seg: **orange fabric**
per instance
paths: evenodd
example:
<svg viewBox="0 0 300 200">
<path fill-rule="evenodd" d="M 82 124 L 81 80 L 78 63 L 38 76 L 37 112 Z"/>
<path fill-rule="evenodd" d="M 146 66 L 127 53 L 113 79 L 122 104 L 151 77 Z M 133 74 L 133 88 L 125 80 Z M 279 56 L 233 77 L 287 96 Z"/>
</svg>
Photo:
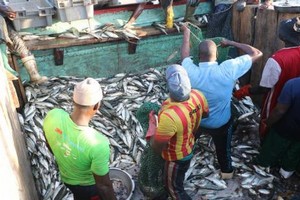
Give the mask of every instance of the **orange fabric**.
<svg viewBox="0 0 300 200">
<path fill-rule="evenodd" d="M 148 130 L 146 134 L 146 140 L 149 140 L 155 133 L 157 125 L 156 118 L 156 117 L 153 110 L 149 113 L 149 125 Z"/>
<path fill-rule="evenodd" d="M 233 96 L 239 100 L 240 100 L 246 96 L 249 96 L 250 95 L 249 90 L 251 87 L 251 85 L 249 84 L 247 85 L 246 85 L 242 87 L 238 90 L 235 92 L 234 92 Z"/>
</svg>

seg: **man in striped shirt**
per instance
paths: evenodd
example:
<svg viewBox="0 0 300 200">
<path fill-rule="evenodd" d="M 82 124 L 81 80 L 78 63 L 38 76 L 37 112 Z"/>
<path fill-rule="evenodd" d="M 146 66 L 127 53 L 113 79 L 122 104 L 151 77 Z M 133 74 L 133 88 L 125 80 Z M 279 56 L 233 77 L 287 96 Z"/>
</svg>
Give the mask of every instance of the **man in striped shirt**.
<svg viewBox="0 0 300 200">
<path fill-rule="evenodd" d="M 208 105 L 206 99 L 203 94 L 199 91 L 191 89 L 191 85 L 187 74 L 183 67 L 179 65 L 172 65 L 166 69 L 166 78 L 169 91 L 169 98 L 163 102 L 161 109 L 158 114 L 158 122 L 156 130 L 155 128 L 155 133 L 151 139 L 151 145 L 154 150 L 155 151 L 160 154 L 165 161 L 164 172 L 164 181 L 166 189 L 172 198 L 178 200 L 182 199 L 187 200 L 191 199 L 184 189 L 183 184 L 185 174 L 189 167 L 191 159 L 193 155 L 193 148 L 195 141 L 194 133 L 198 128 L 202 117 L 208 116 Z"/>
</svg>

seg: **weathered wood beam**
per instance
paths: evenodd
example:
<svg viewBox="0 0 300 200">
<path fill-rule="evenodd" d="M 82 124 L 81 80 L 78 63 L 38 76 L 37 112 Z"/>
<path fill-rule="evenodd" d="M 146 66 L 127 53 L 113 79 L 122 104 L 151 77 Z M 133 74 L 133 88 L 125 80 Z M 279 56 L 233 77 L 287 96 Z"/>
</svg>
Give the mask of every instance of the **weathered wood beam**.
<svg viewBox="0 0 300 200">
<path fill-rule="evenodd" d="M 87 39 L 81 40 L 83 39 L 77 39 L 59 38 L 52 40 L 33 40 L 27 41 L 25 42 L 27 46 L 30 50 L 41 50 L 58 48 L 62 48 L 74 46 L 87 45 L 94 44 L 111 42 L 124 41 L 124 38 L 119 37 L 121 38 L 110 38 L 96 39 L 98 38 Z M 135 29 L 138 37 L 143 38 L 152 36 L 165 35 L 161 31 L 151 26 L 147 26 L 149 27 L 138 27 Z M 165 31 L 169 34 L 178 34 L 178 31 L 174 28 Z"/>
</svg>

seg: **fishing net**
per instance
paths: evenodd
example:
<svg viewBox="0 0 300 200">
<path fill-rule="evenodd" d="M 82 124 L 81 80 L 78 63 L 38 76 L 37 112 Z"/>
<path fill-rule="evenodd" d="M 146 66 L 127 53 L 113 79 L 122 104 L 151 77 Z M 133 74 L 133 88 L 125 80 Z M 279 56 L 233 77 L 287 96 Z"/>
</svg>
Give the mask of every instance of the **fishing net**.
<svg viewBox="0 0 300 200">
<path fill-rule="evenodd" d="M 143 152 L 141 159 L 141 163 L 140 170 L 138 176 L 138 183 L 142 192 L 151 199 L 162 196 L 167 193 L 166 192 L 163 185 L 163 181 L 162 177 L 163 173 L 164 161 L 161 156 L 154 152 L 150 146 L 149 142 L 148 142 Z M 146 102 L 137 110 L 136 117 L 139 121 L 142 127 L 144 132 L 144 137 L 146 134 L 148 129 L 149 123 L 149 119 L 148 115 L 152 109 L 157 114 L 160 108 L 158 104 L 150 102 Z"/>
<path fill-rule="evenodd" d="M 198 54 L 199 50 L 198 47 L 200 42 L 205 39 L 202 30 L 200 28 L 196 27 L 190 25 L 189 28 L 191 33 L 190 36 L 190 54 L 193 58 L 194 63 L 199 63 L 199 59 Z M 218 53 L 217 62 L 220 63 L 228 59 L 228 53 L 230 49 L 229 47 L 224 48 L 219 46 L 218 45 L 217 51 L 218 49 Z M 214 41 L 217 45 L 220 44 L 220 43 L 223 38 L 224 37 L 216 37 L 212 38 L 206 38 L 206 39 L 210 39 Z"/>
<path fill-rule="evenodd" d="M 209 22 L 207 26 L 206 37 L 209 38 L 220 37 L 232 40 L 234 39 L 232 29 L 231 22 L 232 24 L 232 11 L 233 7 L 231 4 L 228 8 L 222 11 L 208 15 L 208 20 Z M 239 54 L 236 48 L 230 48 L 230 50 L 228 53 L 231 57 L 235 57 L 239 56 Z"/>
<path fill-rule="evenodd" d="M 208 22 L 207 28 L 206 37 L 210 38 L 217 37 L 223 37 L 228 39 L 231 40 L 233 39 L 233 35 L 231 26 L 232 16 L 232 6 L 233 8 L 232 4 L 229 8 L 223 11 L 215 13 L 211 13 L 208 17 L 209 24 Z"/>
</svg>

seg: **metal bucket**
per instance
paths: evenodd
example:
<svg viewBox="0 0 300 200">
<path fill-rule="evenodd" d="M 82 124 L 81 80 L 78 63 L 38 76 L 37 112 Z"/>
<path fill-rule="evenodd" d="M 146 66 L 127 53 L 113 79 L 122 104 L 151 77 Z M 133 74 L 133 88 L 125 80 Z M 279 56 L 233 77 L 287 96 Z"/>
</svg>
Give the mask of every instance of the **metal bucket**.
<svg viewBox="0 0 300 200">
<path fill-rule="evenodd" d="M 133 180 L 131 175 L 125 171 L 118 168 L 110 168 L 109 175 L 111 179 L 120 179 L 125 187 L 126 187 L 127 191 L 128 191 L 127 198 L 126 200 L 130 200 L 133 194 L 135 188 L 135 184 Z"/>
</svg>

